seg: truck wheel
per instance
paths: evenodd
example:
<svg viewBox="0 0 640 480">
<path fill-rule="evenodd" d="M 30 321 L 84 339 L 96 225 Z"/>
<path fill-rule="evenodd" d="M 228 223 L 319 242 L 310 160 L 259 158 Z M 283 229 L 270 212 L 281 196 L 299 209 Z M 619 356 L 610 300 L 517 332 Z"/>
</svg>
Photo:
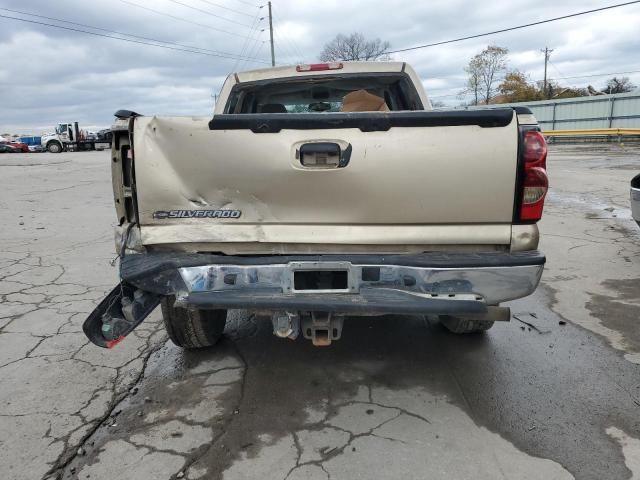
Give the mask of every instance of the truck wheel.
<svg viewBox="0 0 640 480">
<path fill-rule="evenodd" d="M 212 346 L 217 343 L 222 335 L 225 326 L 227 310 L 196 310 L 174 307 L 175 297 L 171 296 L 162 298 L 161 307 L 165 328 L 169 337 L 173 343 L 180 347 L 187 349 L 198 349 Z"/>
<path fill-rule="evenodd" d="M 495 322 L 487 320 L 476 320 L 468 318 L 450 316 L 446 315 L 440 317 L 441 324 L 448 330 L 453 333 L 459 334 L 478 333 L 489 330 Z"/>
<path fill-rule="evenodd" d="M 51 153 L 60 153 L 62 150 L 62 148 L 60 144 L 56 142 L 52 142 L 47 145 L 47 150 Z"/>
</svg>

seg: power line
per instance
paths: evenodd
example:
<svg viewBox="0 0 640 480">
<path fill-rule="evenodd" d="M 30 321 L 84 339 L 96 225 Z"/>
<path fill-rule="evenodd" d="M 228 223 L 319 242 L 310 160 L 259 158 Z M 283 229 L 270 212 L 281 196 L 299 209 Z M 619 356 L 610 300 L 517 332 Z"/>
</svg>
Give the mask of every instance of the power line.
<svg viewBox="0 0 640 480">
<path fill-rule="evenodd" d="M 13 17 L 0 14 L 0 18 L 4 18 L 28 23 L 41 25 L 81 33 L 128 42 L 133 43 L 157 47 L 171 50 L 204 55 L 232 60 L 238 58 L 238 57 L 232 54 L 219 54 L 209 53 L 202 51 L 157 44 L 158 43 L 151 43 L 139 40 L 129 39 L 106 34 L 98 33 L 71 27 L 51 24 L 44 22 Z M 268 62 L 260 62 L 264 64 Z"/>
<path fill-rule="evenodd" d="M 485 33 L 478 34 L 422 45 L 400 49 L 385 51 L 386 54 L 398 53 L 447 44 L 458 42 L 462 41 L 496 34 L 525 28 L 538 25 L 565 19 L 611 9 L 634 4 L 640 3 L 640 0 L 636 0 L 599 8 L 584 11 L 534 22 L 517 26 L 506 28 Z"/>
<path fill-rule="evenodd" d="M 294 58 L 298 55 L 291 49 L 290 43 L 285 45 L 285 41 L 284 41 L 282 36 L 278 32 L 274 25 L 274 40 L 275 44 L 279 47 L 279 56 L 282 57 L 284 56 Z"/>
<path fill-rule="evenodd" d="M 304 58 L 304 56 L 299 49 L 295 41 L 289 36 L 282 33 L 282 29 L 279 24 L 275 20 L 273 21 L 274 27 L 274 31 L 275 35 L 280 37 L 281 42 L 286 42 L 289 50 L 289 46 L 293 54 L 293 58 L 298 57 L 297 60 L 302 61 Z"/>
<path fill-rule="evenodd" d="M 286 42 L 287 44 L 287 51 L 290 46 L 293 53 L 292 58 L 298 57 L 297 60 L 301 62 L 304 57 L 297 48 L 294 41 L 288 35 L 282 34 L 282 28 L 280 28 L 279 24 L 271 14 L 270 21 L 271 21 L 273 25 L 273 31 L 275 36 L 280 37 L 279 41 L 281 46 Z M 269 12 L 271 13 L 271 8 Z"/>
<path fill-rule="evenodd" d="M 248 49 L 247 48 L 246 56 L 254 58 L 259 58 L 257 53 L 261 46 L 268 42 L 264 38 L 264 32 L 262 35 L 262 39 L 256 39 L 253 44 L 247 45 Z M 244 64 L 248 63 L 245 59 L 239 68 L 244 68 Z"/>
<path fill-rule="evenodd" d="M 242 15 L 252 18 L 254 16 L 238 10 L 237 10 L 218 4 L 209 0 L 200 0 L 200 1 L 209 5 L 213 6 L 233 12 Z M 254 8 L 262 8 L 261 6 L 257 6 Z"/>
<path fill-rule="evenodd" d="M 251 6 L 255 7 L 259 7 L 261 8 L 265 5 L 257 5 L 253 3 L 243 0 L 236 0 L 237 2 L 245 4 Z"/>
<path fill-rule="evenodd" d="M 251 28 L 251 25 L 233 20 L 213 13 L 184 3 L 177 0 L 168 0 L 171 2 L 204 14 L 212 16 L 217 18 L 231 23 L 249 28 Z"/>
<path fill-rule="evenodd" d="M 247 55 L 251 55 L 253 58 L 257 58 L 257 50 L 259 49 L 255 48 L 259 45 L 263 45 L 265 41 L 259 42 L 261 41 L 255 41 L 247 50 Z M 250 64 L 252 62 L 249 60 L 244 60 L 240 61 L 242 62 L 239 66 L 235 71 L 239 71 L 244 70 L 246 65 Z"/>
<path fill-rule="evenodd" d="M 148 37 L 116 31 L 106 29 L 76 22 L 66 20 L 58 18 L 41 15 L 19 11 L 6 8 L 0 6 L 0 10 L 8 11 L 13 13 L 60 22 L 92 29 L 113 34 L 120 35 L 143 40 L 177 46 L 185 49 L 200 50 L 218 54 L 235 56 L 236 54 L 218 51 L 200 47 L 187 45 L 169 41 L 155 39 L 155 38 Z"/>
<path fill-rule="evenodd" d="M 254 29 L 257 29 L 259 22 L 258 18 L 260 13 L 259 10 L 254 17 L 252 21 L 252 29 L 250 30 L 250 34 L 253 34 Z M 240 53 L 240 55 L 244 55 L 245 50 L 251 43 L 251 39 L 247 38 L 243 43 Z M 236 70 L 240 61 L 239 57 L 234 63 L 230 73 Z M 259 33 L 255 40 L 256 43 L 259 39 Z M 245 60 L 242 64 L 244 64 Z"/>
<path fill-rule="evenodd" d="M 556 77 L 553 79 L 558 80 L 568 79 L 583 78 L 598 77 L 602 76 L 615 75 L 632 74 L 636 73 L 640 73 L 640 69 L 635 71 L 617 72 L 602 73 L 578 76 L 560 77 Z"/>
<path fill-rule="evenodd" d="M 209 25 L 203 24 L 187 19 L 167 13 L 129 1 L 130 0 L 119 0 L 120 2 L 163 16 L 187 23 L 199 26 L 205 28 L 223 33 L 241 38 L 250 38 L 249 36 L 240 34 L 233 32 L 217 28 Z"/>
<path fill-rule="evenodd" d="M 267 42 L 266 41 L 262 41 L 259 45 L 256 51 L 254 52 L 253 53 L 254 57 L 258 58 L 264 46 Z"/>
<path fill-rule="evenodd" d="M 557 71 L 559 75 L 563 75 L 555 64 L 549 59 L 549 64 Z"/>
<path fill-rule="evenodd" d="M 298 57 L 296 59 L 301 62 L 304 57 L 300 52 L 297 47 L 294 41 L 288 35 L 278 34 L 283 32 L 277 23 L 273 15 L 272 16 L 271 2 L 268 2 L 269 8 L 269 18 L 270 24 L 272 27 L 273 36 L 280 37 L 279 41 L 281 48 L 286 41 L 287 45 L 287 50 L 289 50 L 289 45 L 291 48 L 291 52 L 293 53 L 292 58 Z"/>
<path fill-rule="evenodd" d="M 261 50 L 267 42 L 265 39 L 261 41 L 256 41 L 247 51 L 247 57 L 249 55 L 253 58 L 258 58 Z M 238 70 L 244 69 L 245 65 L 252 63 L 252 60 L 243 60 Z"/>
</svg>

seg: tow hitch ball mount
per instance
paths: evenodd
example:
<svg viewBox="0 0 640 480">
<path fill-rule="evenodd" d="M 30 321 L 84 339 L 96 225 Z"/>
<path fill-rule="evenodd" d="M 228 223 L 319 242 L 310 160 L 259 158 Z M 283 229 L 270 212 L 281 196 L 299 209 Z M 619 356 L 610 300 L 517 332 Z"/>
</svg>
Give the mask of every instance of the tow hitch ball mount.
<svg viewBox="0 0 640 480">
<path fill-rule="evenodd" d="M 340 315 L 336 315 L 330 312 L 312 312 L 305 314 L 286 312 L 277 312 L 272 316 L 273 330 L 275 335 L 281 338 L 297 339 L 301 329 L 304 337 L 305 338 L 311 340 L 314 346 L 330 346 L 332 341 L 341 339 L 344 320 L 344 316 Z"/>
</svg>

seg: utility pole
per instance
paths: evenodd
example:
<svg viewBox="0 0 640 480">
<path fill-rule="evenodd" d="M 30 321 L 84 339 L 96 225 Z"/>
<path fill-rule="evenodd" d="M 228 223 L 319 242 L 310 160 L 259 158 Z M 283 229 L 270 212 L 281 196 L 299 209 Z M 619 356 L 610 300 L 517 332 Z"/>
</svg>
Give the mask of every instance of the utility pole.
<svg viewBox="0 0 640 480">
<path fill-rule="evenodd" d="M 275 60 L 274 41 L 273 32 L 272 11 L 272 5 L 270 0 L 268 3 L 269 23 L 270 35 L 271 57 L 271 62 L 272 66 L 275 66 Z"/>
<path fill-rule="evenodd" d="M 546 98 L 550 97 L 549 96 L 548 87 L 547 73 L 549 58 L 551 54 L 554 50 L 547 47 L 544 48 L 546 49 L 540 51 L 545 54 L 544 72 L 543 91 Z"/>
</svg>

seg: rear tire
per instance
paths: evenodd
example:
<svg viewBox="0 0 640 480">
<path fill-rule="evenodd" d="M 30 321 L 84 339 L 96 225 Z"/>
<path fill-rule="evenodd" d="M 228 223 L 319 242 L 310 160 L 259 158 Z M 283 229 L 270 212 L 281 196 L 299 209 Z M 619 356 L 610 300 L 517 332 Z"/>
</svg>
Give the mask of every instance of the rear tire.
<svg viewBox="0 0 640 480">
<path fill-rule="evenodd" d="M 440 317 L 441 324 L 449 331 L 456 334 L 467 334 L 480 333 L 489 330 L 495 322 L 488 320 L 477 320 L 469 318 L 459 317 L 455 317 L 446 315 Z"/>
<path fill-rule="evenodd" d="M 210 347 L 216 344 L 221 337 L 225 327 L 226 322 L 227 310 L 195 310 L 184 308 L 174 307 L 175 297 L 172 296 L 168 297 L 164 297 L 161 302 L 161 307 L 165 328 L 169 337 L 173 343 L 180 347 L 187 349 L 197 349 Z"/>
</svg>

